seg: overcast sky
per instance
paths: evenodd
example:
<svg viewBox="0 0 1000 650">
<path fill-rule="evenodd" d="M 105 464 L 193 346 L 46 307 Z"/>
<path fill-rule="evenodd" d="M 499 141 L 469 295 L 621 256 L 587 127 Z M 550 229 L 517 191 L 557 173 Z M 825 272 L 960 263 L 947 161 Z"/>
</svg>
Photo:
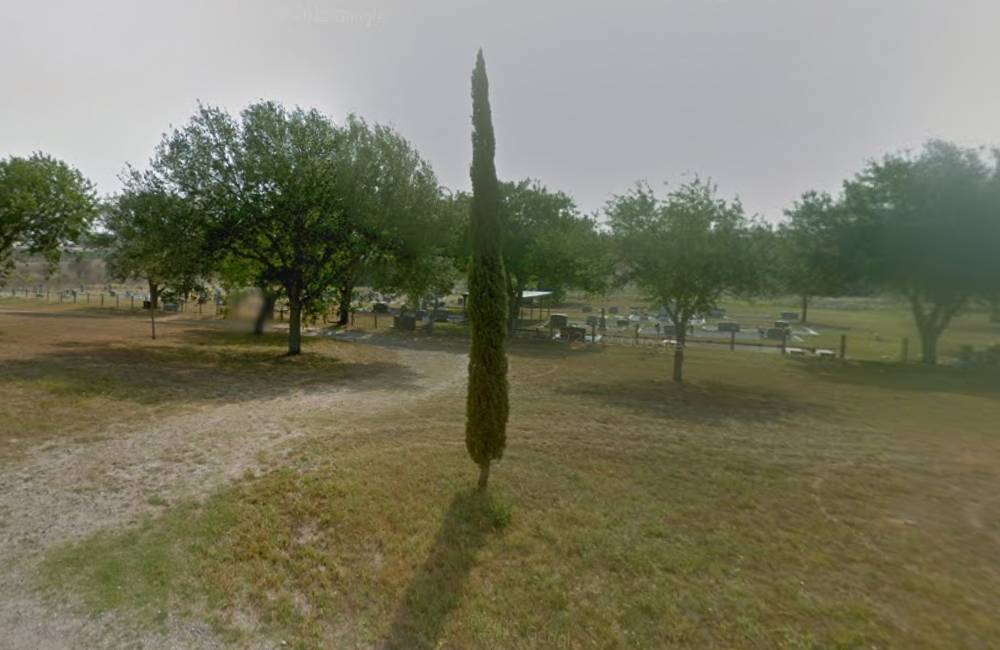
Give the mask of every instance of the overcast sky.
<svg viewBox="0 0 1000 650">
<path fill-rule="evenodd" d="M 713 178 L 725 195 L 739 195 L 748 209 L 773 219 L 806 188 L 834 189 L 866 159 L 939 137 L 970 145 L 1000 145 L 1000 2 L 993 0 L 671 0 L 586 2 L 581 0 L 175 0 L 157 3 L 140 0 L 0 0 L 0 156 L 42 150 L 75 164 L 105 192 L 114 192 L 123 163 L 145 164 L 162 133 L 192 115 L 198 99 L 236 111 L 260 97 L 320 109 L 339 120 L 350 111 L 394 126 L 415 144 L 448 187 L 468 188 L 470 114 L 469 77 L 477 47 L 484 46 L 490 80 L 501 178 L 535 177 L 574 196 L 583 210 L 592 211 L 637 180 L 675 183 L 694 173 Z"/>
</svg>

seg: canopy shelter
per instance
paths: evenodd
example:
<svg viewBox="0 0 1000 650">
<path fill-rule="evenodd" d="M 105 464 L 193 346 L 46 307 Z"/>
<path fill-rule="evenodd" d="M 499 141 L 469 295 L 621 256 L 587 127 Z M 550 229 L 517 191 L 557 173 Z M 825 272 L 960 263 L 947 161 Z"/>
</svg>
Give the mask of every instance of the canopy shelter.
<svg viewBox="0 0 1000 650">
<path fill-rule="evenodd" d="M 541 320 L 543 310 L 547 310 L 546 319 L 551 314 L 551 300 L 545 300 L 553 295 L 553 291 L 528 291 L 526 290 L 521 292 L 520 296 L 521 312 L 519 316 L 523 318 L 523 312 L 526 306 L 529 312 L 528 319 L 534 321 L 534 312 L 537 307 L 538 310 L 538 316 Z"/>
</svg>

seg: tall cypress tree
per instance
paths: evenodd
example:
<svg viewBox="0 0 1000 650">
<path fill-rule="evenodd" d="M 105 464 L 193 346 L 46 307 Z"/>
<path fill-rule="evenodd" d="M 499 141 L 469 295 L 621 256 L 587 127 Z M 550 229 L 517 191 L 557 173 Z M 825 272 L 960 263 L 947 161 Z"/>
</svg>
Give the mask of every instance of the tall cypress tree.
<svg viewBox="0 0 1000 650">
<path fill-rule="evenodd" d="M 470 355 L 466 421 L 466 445 L 471 458 L 480 467 L 479 490 L 486 490 L 491 462 L 502 457 L 506 441 L 506 425 L 509 413 L 507 372 L 508 366 L 505 348 L 507 305 L 506 279 L 501 250 L 498 185 L 494 161 L 495 145 L 488 91 L 488 82 L 483 54 L 480 49 L 472 76 L 473 126 L 472 138 L 473 152 L 471 175 L 473 194 L 470 209 L 472 255 L 468 283 L 468 310 L 472 335 Z"/>
</svg>

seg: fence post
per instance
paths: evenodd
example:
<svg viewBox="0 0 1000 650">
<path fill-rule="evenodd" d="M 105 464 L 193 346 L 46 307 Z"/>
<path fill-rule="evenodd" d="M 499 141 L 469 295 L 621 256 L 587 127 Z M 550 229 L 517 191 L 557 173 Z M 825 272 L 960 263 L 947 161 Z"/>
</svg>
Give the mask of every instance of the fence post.
<svg viewBox="0 0 1000 650">
<path fill-rule="evenodd" d="M 134 311 L 134 296 L 130 296 L 130 309 L 133 309 Z"/>
<path fill-rule="evenodd" d="M 787 330 L 784 330 L 781 345 L 781 352 L 783 355 L 787 354 L 787 342 L 788 334 Z"/>
<path fill-rule="evenodd" d="M 104 294 L 102 291 L 100 298 L 100 306 L 103 307 L 104 305 Z"/>
<path fill-rule="evenodd" d="M 842 360 L 846 359 L 847 341 L 847 335 L 842 333 L 840 340 L 840 345 L 839 358 Z"/>
<path fill-rule="evenodd" d="M 596 323 L 592 323 L 591 325 L 592 331 L 592 343 L 596 343 Z"/>
<path fill-rule="evenodd" d="M 115 297 L 116 299 L 116 309 L 120 308 L 120 297 L 117 293 Z"/>
<path fill-rule="evenodd" d="M 634 345 L 638 346 L 640 324 L 636 324 L 634 331 Z"/>
<path fill-rule="evenodd" d="M 733 351 L 735 350 L 735 344 L 736 332 L 731 330 L 730 335 L 730 350 Z"/>
<path fill-rule="evenodd" d="M 374 329 L 378 330 L 378 312 L 373 312 L 374 322 Z"/>
<path fill-rule="evenodd" d="M 901 358 L 901 362 L 905 365 L 908 361 L 908 356 L 909 340 L 906 336 L 902 339 Z"/>
</svg>

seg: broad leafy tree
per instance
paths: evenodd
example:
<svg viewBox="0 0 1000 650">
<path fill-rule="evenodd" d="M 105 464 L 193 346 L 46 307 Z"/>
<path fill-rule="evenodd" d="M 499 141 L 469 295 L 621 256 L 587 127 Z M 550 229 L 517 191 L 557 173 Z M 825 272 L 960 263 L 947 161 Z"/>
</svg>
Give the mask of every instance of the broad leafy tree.
<svg viewBox="0 0 1000 650">
<path fill-rule="evenodd" d="M 776 249 L 780 254 L 777 270 L 780 275 L 780 288 L 801 297 L 801 321 L 807 322 L 810 297 L 841 295 L 858 284 L 858 262 L 848 243 L 849 216 L 843 205 L 828 194 L 811 191 L 804 194 L 785 214 L 788 220 L 777 231 Z"/>
<path fill-rule="evenodd" d="M 327 117 L 316 111 L 288 110 L 275 102 L 260 102 L 245 109 L 237 119 L 217 108 L 203 106 L 187 125 L 164 138 L 152 165 L 168 187 L 191 201 L 211 233 L 213 248 L 253 264 L 258 270 L 258 286 L 279 286 L 289 304 L 289 355 L 300 353 L 302 314 L 318 308 L 339 278 L 338 256 L 342 257 L 349 228 L 337 190 L 338 130 Z"/>
<path fill-rule="evenodd" d="M 351 115 L 342 129 L 339 140 L 337 185 L 345 221 L 351 227 L 345 234 L 343 254 L 337 258 L 341 269 L 339 283 L 340 323 L 345 324 L 349 316 L 348 310 L 355 287 L 366 277 L 378 290 L 404 293 L 417 303 L 428 293 L 432 293 L 444 282 L 446 292 L 454 278 L 440 275 L 440 258 L 450 235 L 437 179 L 431 167 L 405 138 L 389 127 L 370 123 Z"/>
<path fill-rule="evenodd" d="M 845 205 L 853 220 L 852 228 L 855 245 L 866 253 L 865 273 L 874 284 L 903 294 L 909 304 L 921 339 L 922 359 L 925 364 L 937 364 L 939 339 L 953 319 L 976 298 L 989 296 L 996 288 L 999 210 L 998 210 L 995 166 L 976 151 L 939 141 L 930 141 L 918 154 L 896 154 L 872 163 L 845 185 Z"/>
<path fill-rule="evenodd" d="M 519 314 L 521 293 L 528 289 L 552 290 L 558 299 L 570 288 L 594 292 L 604 289 L 610 273 L 610 260 L 594 220 L 580 215 L 573 199 L 563 192 L 549 190 L 539 182 L 531 179 L 513 183 L 500 183 L 500 209 L 503 238 L 505 270 L 508 274 L 509 302 L 512 320 Z"/>
<path fill-rule="evenodd" d="M 77 241 L 82 237 L 97 214 L 97 201 L 94 187 L 78 170 L 61 161 L 41 153 L 36 153 L 28 157 L 10 157 L 0 161 L 0 284 L 13 267 L 15 250 L 19 249 L 29 254 L 41 254 L 52 264 L 57 263 L 63 244 Z"/>
<path fill-rule="evenodd" d="M 472 195 L 470 210 L 472 257 L 469 273 L 469 299 L 468 308 L 472 337 L 470 353 L 466 419 L 466 445 L 471 458 L 480 468 L 478 487 L 483 491 L 487 487 L 491 462 L 502 458 L 506 442 L 506 426 L 509 412 L 507 371 L 508 365 L 505 347 L 507 306 L 506 276 L 501 248 L 501 229 L 499 211 L 499 190 L 494 161 L 495 143 L 489 99 L 488 82 L 483 54 L 480 49 L 472 76 L 472 137 L 473 153 L 471 169 Z"/>
<path fill-rule="evenodd" d="M 750 292 L 759 280 L 761 274 L 753 225 L 746 219 L 739 201 L 728 202 L 717 197 L 715 187 L 707 182 L 696 180 L 679 187 L 661 199 L 646 184 L 640 184 L 628 193 L 613 197 L 606 206 L 605 212 L 615 240 L 619 268 L 627 279 L 643 290 L 651 300 L 661 305 L 668 311 L 675 330 L 673 380 L 683 382 L 684 349 L 691 320 L 715 307 L 725 292 Z"/>
<path fill-rule="evenodd" d="M 208 269 L 208 259 L 204 254 L 204 230 L 200 221 L 184 198 L 163 188 L 152 179 L 132 172 L 126 180 L 125 190 L 107 204 L 103 222 L 109 244 L 107 260 L 110 274 L 121 279 L 142 278 L 147 282 L 149 293 L 151 336 L 156 339 L 155 313 L 162 293 L 166 288 L 182 294 L 190 291 Z"/>
</svg>

